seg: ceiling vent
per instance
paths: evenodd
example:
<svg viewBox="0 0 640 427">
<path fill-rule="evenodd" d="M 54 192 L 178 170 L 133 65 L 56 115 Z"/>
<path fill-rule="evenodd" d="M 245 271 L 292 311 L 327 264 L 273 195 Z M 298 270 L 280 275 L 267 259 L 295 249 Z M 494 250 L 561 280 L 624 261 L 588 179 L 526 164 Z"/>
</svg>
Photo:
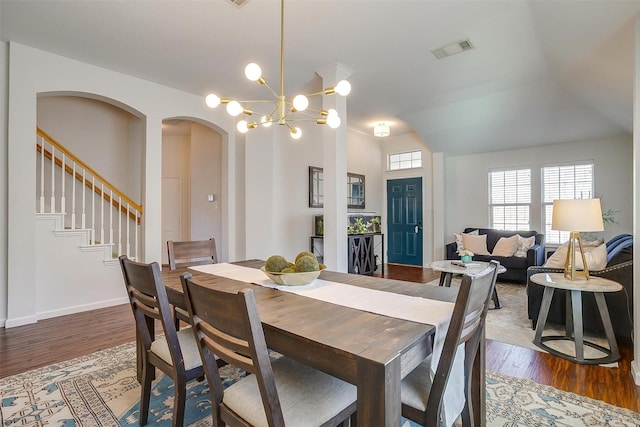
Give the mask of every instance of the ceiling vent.
<svg viewBox="0 0 640 427">
<path fill-rule="evenodd" d="M 474 48 L 469 39 L 461 41 L 441 47 L 432 51 L 436 58 L 440 59 L 466 51 Z"/>
<path fill-rule="evenodd" d="M 249 0 L 227 0 L 231 3 L 237 6 L 240 6 L 247 2 Z"/>
</svg>

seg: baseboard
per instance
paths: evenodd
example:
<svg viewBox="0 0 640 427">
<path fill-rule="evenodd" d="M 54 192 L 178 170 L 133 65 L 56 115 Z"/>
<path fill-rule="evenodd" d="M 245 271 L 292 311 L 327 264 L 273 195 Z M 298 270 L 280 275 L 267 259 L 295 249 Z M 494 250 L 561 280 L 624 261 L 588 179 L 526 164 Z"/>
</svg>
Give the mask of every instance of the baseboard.
<svg viewBox="0 0 640 427">
<path fill-rule="evenodd" d="M 33 316 L 25 316 L 17 318 L 9 318 L 5 320 L 4 325 L 5 328 L 9 328 L 21 326 L 29 324 L 33 324 L 37 322 L 37 317 L 32 315 Z"/>
<path fill-rule="evenodd" d="M 37 320 L 41 320 L 56 317 L 82 312 L 118 305 L 123 304 L 128 304 L 129 302 L 128 297 L 120 297 L 122 298 L 117 298 L 93 303 L 80 305 L 58 309 L 41 312 L 37 313 Z"/>
<path fill-rule="evenodd" d="M 631 375 L 633 380 L 636 385 L 640 386 L 640 364 L 638 360 L 633 360 L 631 363 Z"/>
</svg>

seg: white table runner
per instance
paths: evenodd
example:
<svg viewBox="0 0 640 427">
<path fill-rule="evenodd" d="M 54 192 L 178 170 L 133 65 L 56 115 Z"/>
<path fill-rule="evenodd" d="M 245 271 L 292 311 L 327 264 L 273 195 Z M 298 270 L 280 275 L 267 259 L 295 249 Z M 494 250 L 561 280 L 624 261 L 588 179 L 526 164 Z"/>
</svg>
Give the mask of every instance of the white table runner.
<svg viewBox="0 0 640 427">
<path fill-rule="evenodd" d="M 436 329 L 431 367 L 432 375 L 434 374 L 442 351 L 447 330 L 454 304 L 447 302 L 393 293 L 317 279 L 307 285 L 297 286 L 284 286 L 273 283 L 261 270 L 227 263 L 221 263 L 193 267 L 189 267 L 197 271 L 277 289 L 334 304 L 382 315 L 425 324 L 434 325 Z M 457 351 L 452 370 L 444 396 L 444 413 L 446 426 L 450 426 L 464 408 L 464 349 L 461 345 Z"/>
</svg>

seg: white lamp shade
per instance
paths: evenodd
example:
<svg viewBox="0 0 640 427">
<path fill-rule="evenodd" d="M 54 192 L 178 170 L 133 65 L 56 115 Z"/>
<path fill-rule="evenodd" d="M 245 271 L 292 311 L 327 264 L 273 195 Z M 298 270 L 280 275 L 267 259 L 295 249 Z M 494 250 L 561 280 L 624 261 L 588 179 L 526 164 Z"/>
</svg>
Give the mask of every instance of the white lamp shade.
<svg viewBox="0 0 640 427">
<path fill-rule="evenodd" d="M 553 200 L 552 230 L 567 231 L 590 232 L 604 231 L 604 224 L 602 218 L 602 213 L 600 199 L 570 199 L 565 200 Z"/>
</svg>

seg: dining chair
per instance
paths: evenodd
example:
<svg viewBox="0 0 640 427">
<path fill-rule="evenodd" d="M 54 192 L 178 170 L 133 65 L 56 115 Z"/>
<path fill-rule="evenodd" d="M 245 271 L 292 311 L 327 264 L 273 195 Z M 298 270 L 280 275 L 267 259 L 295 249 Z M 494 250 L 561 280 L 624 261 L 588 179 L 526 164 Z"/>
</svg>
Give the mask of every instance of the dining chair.
<svg viewBox="0 0 640 427">
<path fill-rule="evenodd" d="M 181 267 L 209 264 L 214 264 L 218 262 L 215 238 L 211 238 L 207 240 L 185 241 L 167 241 L 168 257 L 170 270 L 174 270 Z"/>
<path fill-rule="evenodd" d="M 488 307 L 496 283 L 498 262 L 493 260 L 486 269 L 477 274 L 465 274 L 462 279 L 435 373 L 433 376 L 431 355 L 401 381 L 402 416 L 426 427 L 439 427 L 442 416 L 444 393 L 451 373 L 454 359 L 459 345 L 464 345 L 464 391 L 466 403 L 461 415 L 463 426 L 470 426 L 473 422 L 470 391 L 473 365 L 483 334 Z"/>
<path fill-rule="evenodd" d="M 215 238 L 211 238 L 207 240 L 181 241 L 176 241 L 168 240 L 167 243 L 169 267 L 170 271 L 179 268 L 199 265 L 214 264 L 218 262 Z M 191 322 L 188 315 L 182 308 L 174 307 L 174 322 L 177 330 L 180 326 L 180 321 L 187 323 Z"/>
<path fill-rule="evenodd" d="M 355 422 L 357 392 L 355 386 L 284 356 L 278 358 L 272 362 L 266 343 L 263 328 L 257 312 L 253 290 L 247 289 L 232 293 L 201 286 L 191 280 L 191 274 L 184 274 L 181 278 L 187 304 L 193 323 L 193 329 L 210 388 L 214 426 L 263 426 L 276 427 L 293 426 L 326 427 Z M 224 390 L 214 358 L 214 354 L 230 364 L 245 370 L 249 374 Z"/>
<path fill-rule="evenodd" d="M 142 386 L 140 404 L 140 418 L 139 425 L 147 425 L 152 381 L 155 376 L 155 367 L 171 377 L 174 383 L 174 395 L 172 427 L 183 427 L 187 382 L 195 379 L 204 380 L 204 372 L 199 352 L 190 326 L 176 331 L 159 263 L 146 264 L 133 261 L 122 255 L 119 259 L 126 287 L 136 324 L 138 343 L 142 360 Z M 164 335 L 155 336 L 155 319 L 160 321 Z"/>
</svg>

